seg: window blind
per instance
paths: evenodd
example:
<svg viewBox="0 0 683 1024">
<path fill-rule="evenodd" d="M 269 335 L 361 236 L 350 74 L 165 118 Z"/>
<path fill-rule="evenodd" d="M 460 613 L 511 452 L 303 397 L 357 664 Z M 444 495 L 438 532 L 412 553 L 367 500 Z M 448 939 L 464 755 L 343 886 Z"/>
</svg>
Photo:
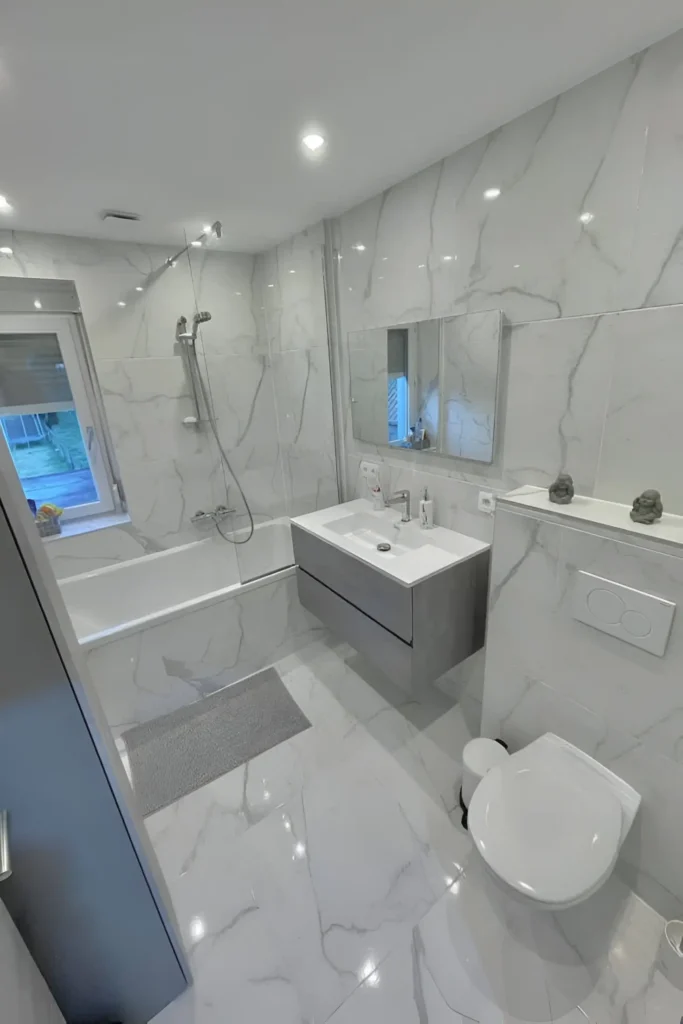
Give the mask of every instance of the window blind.
<svg viewBox="0 0 683 1024">
<path fill-rule="evenodd" d="M 0 408 L 47 406 L 62 403 L 69 403 L 73 400 L 56 333 L 39 334 L 0 334 Z"/>
</svg>

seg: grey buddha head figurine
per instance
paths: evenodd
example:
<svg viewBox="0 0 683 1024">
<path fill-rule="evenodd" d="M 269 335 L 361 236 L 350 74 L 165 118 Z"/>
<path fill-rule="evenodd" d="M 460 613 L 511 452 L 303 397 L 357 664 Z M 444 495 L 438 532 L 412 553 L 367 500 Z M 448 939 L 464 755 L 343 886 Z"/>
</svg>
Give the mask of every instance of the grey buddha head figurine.
<svg viewBox="0 0 683 1024">
<path fill-rule="evenodd" d="M 566 473 L 560 473 L 549 489 L 549 501 L 559 504 L 569 504 L 572 500 L 575 493 L 573 481 L 572 477 Z"/>
<path fill-rule="evenodd" d="M 635 522 L 647 525 L 651 525 L 662 517 L 663 511 L 663 507 L 660 492 L 654 489 L 648 489 L 634 499 L 633 506 L 630 513 L 630 518 Z"/>
</svg>

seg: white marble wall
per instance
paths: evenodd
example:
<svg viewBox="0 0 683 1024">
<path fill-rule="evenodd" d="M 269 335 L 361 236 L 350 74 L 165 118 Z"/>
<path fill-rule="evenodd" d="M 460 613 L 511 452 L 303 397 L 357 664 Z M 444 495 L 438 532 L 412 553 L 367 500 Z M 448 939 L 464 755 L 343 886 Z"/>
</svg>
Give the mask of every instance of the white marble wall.
<svg viewBox="0 0 683 1024">
<path fill-rule="evenodd" d="M 180 356 L 174 354 L 175 322 L 182 313 L 190 319 L 196 307 L 211 309 L 215 319 L 203 331 L 199 350 L 217 361 L 208 367 L 217 377 L 222 372 L 218 360 L 256 351 L 258 344 L 252 301 L 253 257 L 212 251 L 193 256 L 192 275 L 187 257 L 148 281 L 147 277 L 184 243 L 179 239 L 177 249 L 29 233 L 2 234 L 3 242 L 12 246 L 14 255 L 0 259 L 0 274 L 11 276 L 66 279 L 75 281 L 98 375 L 132 522 L 121 528 L 112 528 L 51 543 L 47 548 L 58 575 L 67 575 L 198 539 L 188 519 L 195 510 L 226 500 L 225 485 L 215 442 L 204 426 L 197 431 L 183 426 L 182 419 L 193 410 Z M 245 396 L 256 387 L 252 376 L 245 376 L 242 391 Z M 117 306 L 118 300 L 126 301 L 125 309 Z M 134 291 L 141 284 L 146 291 Z"/>
<path fill-rule="evenodd" d="M 268 583 L 224 599 L 209 606 L 93 648 L 86 654 L 91 675 L 107 720 L 116 737 L 126 729 L 194 702 L 239 679 L 245 677 L 324 634 L 322 625 L 300 605 L 293 574 L 272 583 Z"/>
<path fill-rule="evenodd" d="M 638 538 L 595 527 L 585 531 L 534 514 L 519 514 L 501 506 L 496 511 L 485 666 L 482 730 L 485 735 L 501 736 L 516 749 L 550 729 L 592 754 L 635 787 L 644 799 L 623 851 L 621 869 L 637 893 L 669 919 L 683 912 L 683 865 L 679 854 L 683 843 L 683 724 L 680 668 L 683 661 L 683 555 L 637 544 Z M 665 657 L 659 658 L 573 620 L 570 607 L 572 576 L 579 568 L 676 602 L 678 609 Z"/>
<path fill-rule="evenodd" d="M 175 324 L 179 314 L 191 318 L 196 308 L 210 310 L 213 319 L 201 328 L 198 347 L 221 437 L 257 522 L 306 511 L 337 500 L 322 263 L 322 232 L 305 232 L 262 257 L 194 249 L 174 267 L 146 279 L 178 249 L 25 233 L 3 233 L 2 241 L 13 248 L 14 256 L 0 258 L 0 275 L 69 279 L 75 281 L 100 382 L 132 523 L 50 543 L 49 553 L 58 576 L 71 575 L 196 539 L 199 535 L 188 519 L 196 510 L 226 503 L 237 510 L 232 526 L 246 526 L 245 506 L 222 462 L 208 425 L 188 429 L 181 420 L 194 411 L 182 360 L 174 351 Z"/>
<path fill-rule="evenodd" d="M 255 277 L 255 297 L 260 306 L 258 312 L 271 363 L 282 470 L 286 495 L 287 515 L 298 515 L 337 503 L 338 498 L 323 265 L 324 228 L 320 224 L 294 236 L 287 241 L 256 258 Z"/>
<path fill-rule="evenodd" d="M 639 474 L 610 452 L 611 438 L 605 437 L 605 457 L 597 478 L 592 376 L 611 385 L 608 348 L 589 337 L 594 323 L 566 320 L 551 338 L 524 323 L 683 302 L 683 202 L 679 185 L 683 168 L 679 112 L 683 103 L 683 36 L 680 32 L 535 109 L 422 172 L 343 214 L 333 226 L 338 254 L 341 337 L 341 382 L 348 498 L 359 490 L 358 467 L 362 455 L 382 460 L 385 487 L 429 488 L 435 495 L 437 522 L 486 537 L 491 534 L 491 520 L 475 511 L 478 488 L 504 490 L 519 482 L 546 481 L 565 456 L 576 468 L 577 483 L 606 496 L 629 495 Z M 449 462 L 421 453 L 391 452 L 355 441 L 349 424 L 347 332 L 498 307 L 515 327 L 504 343 L 503 411 L 497 426 L 501 442 L 491 466 Z M 661 407 L 649 403 L 657 438 L 656 453 L 650 451 L 650 432 L 644 431 L 634 443 L 640 461 L 645 456 L 659 487 L 678 504 L 676 423 L 669 418 L 673 402 Z M 630 366 L 623 359 L 623 381 L 614 376 L 614 393 L 621 389 L 626 401 L 648 358 L 636 344 Z M 641 331 L 649 344 L 655 330 L 645 318 L 622 323 L 623 331 Z M 614 405 L 613 430 L 630 417 Z M 486 201 L 484 191 L 500 187 L 500 197 Z M 678 376 L 663 370 L 661 383 L 673 382 Z M 661 358 L 675 361 L 673 346 Z"/>
</svg>

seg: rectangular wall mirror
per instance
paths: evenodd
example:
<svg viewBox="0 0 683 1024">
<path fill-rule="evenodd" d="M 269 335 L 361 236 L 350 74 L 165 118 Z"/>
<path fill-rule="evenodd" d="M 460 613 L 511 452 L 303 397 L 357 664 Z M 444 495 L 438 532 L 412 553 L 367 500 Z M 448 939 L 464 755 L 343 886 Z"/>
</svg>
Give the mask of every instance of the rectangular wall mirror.
<svg viewBox="0 0 683 1024">
<path fill-rule="evenodd" d="M 502 311 L 492 310 L 348 333 L 353 434 L 356 439 L 373 444 L 489 463 L 493 460 L 496 405 L 502 324 Z"/>
</svg>

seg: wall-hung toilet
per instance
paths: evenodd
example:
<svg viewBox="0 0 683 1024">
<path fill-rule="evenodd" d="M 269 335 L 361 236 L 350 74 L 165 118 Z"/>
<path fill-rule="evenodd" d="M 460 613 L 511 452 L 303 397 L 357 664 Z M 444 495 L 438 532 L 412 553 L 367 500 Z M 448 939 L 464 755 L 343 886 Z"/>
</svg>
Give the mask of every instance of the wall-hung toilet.
<svg viewBox="0 0 683 1024">
<path fill-rule="evenodd" d="M 578 904 L 593 894 L 610 877 L 622 845 L 637 813 L 641 797 L 633 788 L 581 750 L 549 732 L 489 771 L 478 785 L 470 802 L 468 824 L 474 843 L 489 870 L 509 893 L 539 908 L 558 910 Z"/>
</svg>

